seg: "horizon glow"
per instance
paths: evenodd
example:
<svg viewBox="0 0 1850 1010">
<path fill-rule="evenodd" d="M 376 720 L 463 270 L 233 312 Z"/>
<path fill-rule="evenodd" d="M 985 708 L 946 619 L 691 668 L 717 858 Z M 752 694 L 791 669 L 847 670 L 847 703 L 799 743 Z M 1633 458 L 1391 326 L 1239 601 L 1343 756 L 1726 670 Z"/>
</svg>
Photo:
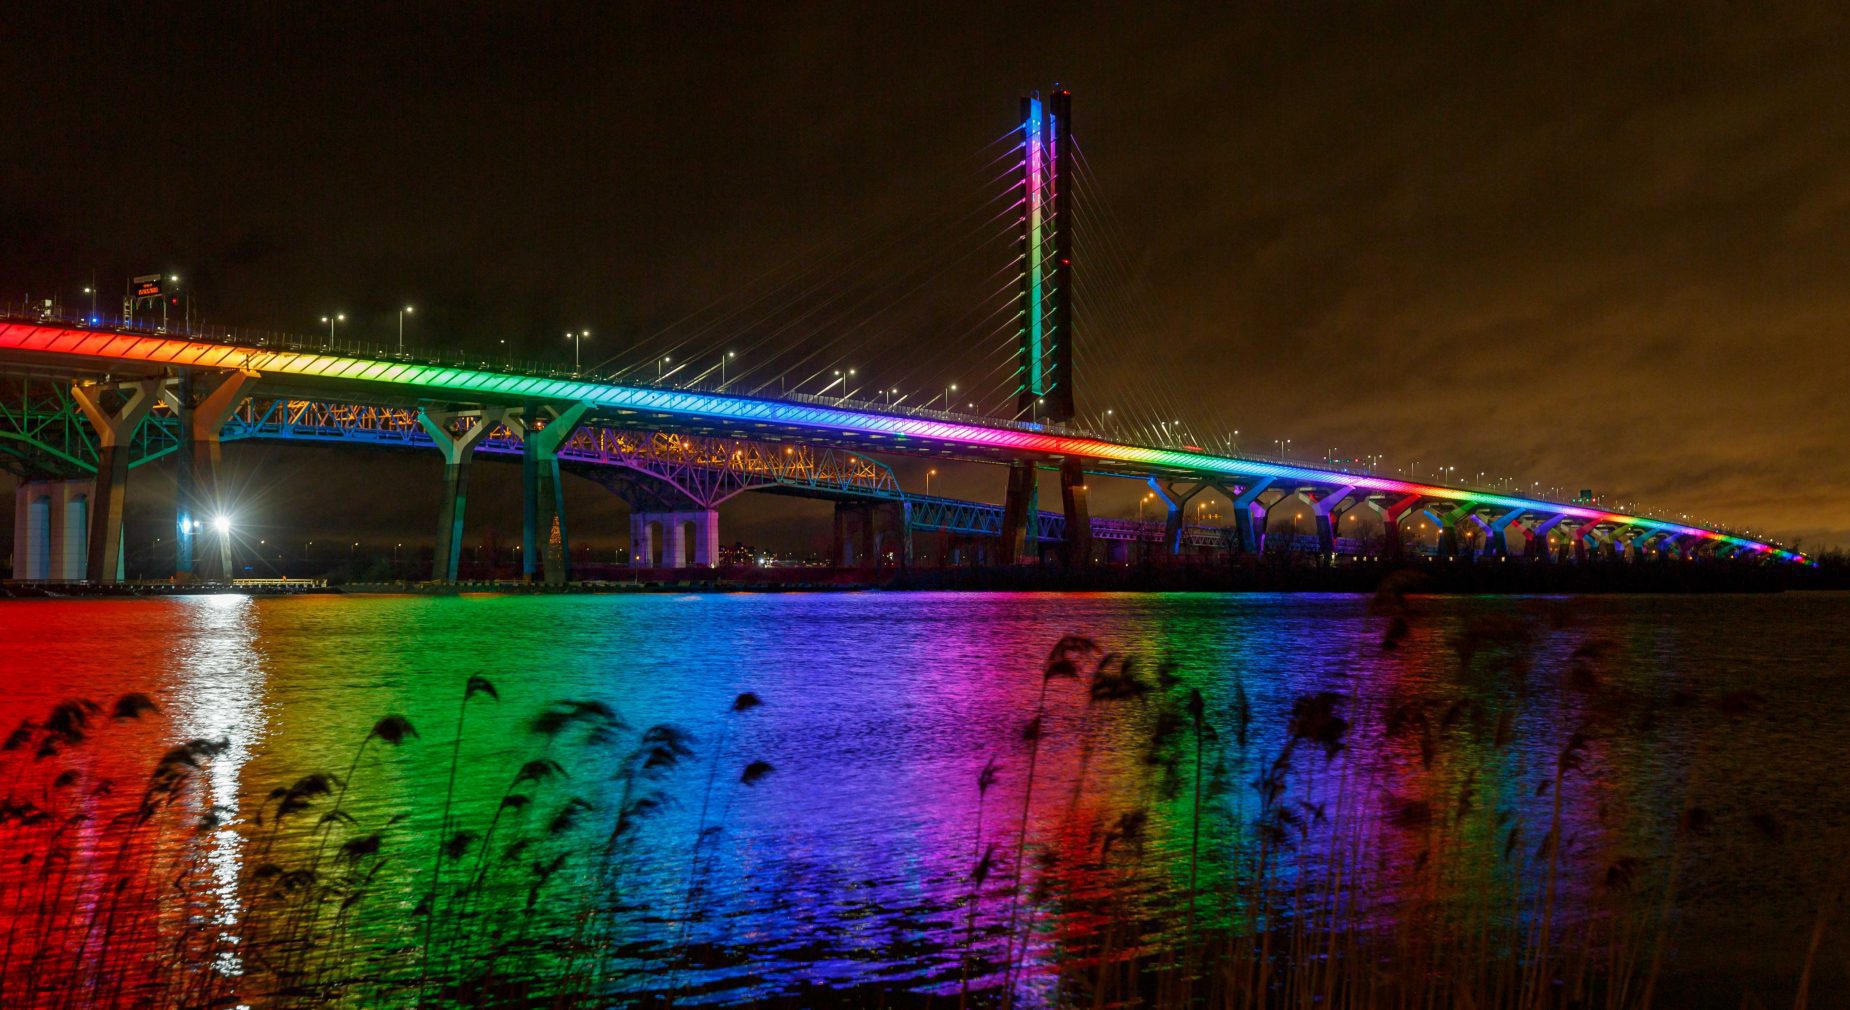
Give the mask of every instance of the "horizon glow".
<svg viewBox="0 0 1850 1010">
<path fill-rule="evenodd" d="M 1765 542 L 1677 522 L 1531 498 L 1192 451 L 1139 446 L 1092 437 L 994 427 L 869 411 L 682 390 L 665 390 L 434 365 L 236 346 L 151 334 L 119 333 L 20 323 L 0 323 L 0 350 L 188 367 L 253 370 L 260 373 L 379 384 L 468 395 L 593 403 L 595 407 L 788 425 L 903 440 L 920 439 L 951 445 L 1090 459 L 1110 463 L 1175 469 L 1213 478 L 1268 478 L 1369 491 L 1409 494 L 1455 502 L 1563 515 L 1587 523 L 1637 527 L 1731 544 L 1785 560 L 1807 562 L 1803 555 Z"/>
</svg>

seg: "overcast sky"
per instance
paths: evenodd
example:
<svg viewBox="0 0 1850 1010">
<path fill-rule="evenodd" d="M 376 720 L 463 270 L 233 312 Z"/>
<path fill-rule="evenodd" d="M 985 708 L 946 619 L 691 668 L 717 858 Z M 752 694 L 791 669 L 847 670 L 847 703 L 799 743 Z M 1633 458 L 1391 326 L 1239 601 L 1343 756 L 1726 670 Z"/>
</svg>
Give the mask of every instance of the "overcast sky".
<svg viewBox="0 0 1850 1010">
<path fill-rule="evenodd" d="M 1081 408 L 1160 387 L 1199 425 L 1316 453 L 1327 447 L 1608 493 L 1823 545 L 1850 545 L 1850 66 L 1845 15 L 1818 7 L 1367 5 L 1305 3 L 1249 9 L 983 5 L 636 5 L 571 16 L 528 5 L 444 5 L 379 20 L 356 4 L 270 5 L 259 15 L 223 15 L 161 3 L 101 21 L 21 4 L 3 12 L 0 294 L 9 299 L 155 268 L 183 270 L 213 319 L 305 331 L 335 307 L 352 313 L 358 334 L 392 340 L 400 301 L 419 303 L 418 339 L 560 357 L 564 329 L 591 325 L 606 355 L 816 249 L 844 250 L 893 220 L 942 218 L 969 197 L 971 159 L 1012 124 L 1018 94 L 1059 80 L 1074 90 L 1078 133 L 1114 221 L 1125 269 L 1111 279 L 1138 306 L 1134 333 L 1092 322 L 1079 353 Z M 279 459 L 263 481 L 310 474 L 328 493 L 315 522 L 428 526 L 435 494 L 365 501 L 395 464 L 323 453 Z M 921 390 L 955 379 L 932 369 L 934 307 L 922 302 L 862 355 L 892 361 Z"/>
</svg>

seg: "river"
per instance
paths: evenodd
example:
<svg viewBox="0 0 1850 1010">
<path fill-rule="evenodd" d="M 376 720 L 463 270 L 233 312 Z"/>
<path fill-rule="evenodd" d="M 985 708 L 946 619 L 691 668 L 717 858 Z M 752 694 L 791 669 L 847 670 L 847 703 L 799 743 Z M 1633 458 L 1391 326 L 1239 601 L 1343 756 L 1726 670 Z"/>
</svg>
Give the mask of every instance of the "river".
<svg viewBox="0 0 1850 1010">
<path fill-rule="evenodd" d="M 6 1006 L 182 1005 L 210 994 L 253 1005 L 403 1006 L 412 991 L 506 993 L 506 1005 L 618 1003 L 674 989 L 689 1003 L 938 997 L 1016 986 L 1019 1006 L 1069 1003 L 1090 978 L 1071 969 L 1115 945 L 1147 952 L 1278 913 L 1247 879 L 1256 866 L 1302 915 L 1307 894 L 1353 894 L 1354 922 L 1385 927 L 1413 900 L 1533 923 L 1544 896 L 1522 890 L 1550 862 L 1564 938 L 1613 909 L 1662 925 L 1664 989 L 1691 1005 L 1790 1004 L 1823 896 L 1841 887 L 1850 820 L 1850 595 L 1535 597 L 857 592 L 772 594 L 96 599 L 0 603 L 0 732 L 23 725 L 1 767 L 15 804 L 0 836 L 21 857 L 0 870 L 14 931 L 0 988 Z M 1832 931 L 1812 970 L 1812 1007 L 1850 1005 L 1842 934 Z M 1069 634 L 1070 670 L 1048 655 Z"/>
</svg>

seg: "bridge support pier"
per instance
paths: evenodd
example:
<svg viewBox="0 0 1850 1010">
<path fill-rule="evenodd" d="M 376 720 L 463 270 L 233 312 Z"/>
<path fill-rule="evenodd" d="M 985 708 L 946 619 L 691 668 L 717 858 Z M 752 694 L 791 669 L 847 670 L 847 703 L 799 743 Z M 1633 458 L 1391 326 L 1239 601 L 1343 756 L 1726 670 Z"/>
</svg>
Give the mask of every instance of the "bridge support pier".
<svg viewBox="0 0 1850 1010">
<path fill-rule="evenodd" d="M 580 402 L 562 408 L 543 408 L 551 417 L 545 418 L 539 405 L 530 403 L 517 414 L 509 413 L 505 422 L 522 438 L 523 528 L 523 577 L 527 582 L 541 581 L 550 586 L 563 586 L 569 579 L 569 540 L 566 524 L 558 452 L 582 422 L 590 404 Z"/>
<path fill-rule="evenodd" d="M 1166 507 L 1164 534 L 1165 551 L 1173 557 L 1183 554 L 1184 529 L 1187 503 L 1195 496 L 1211 486 L 1207 483 L 1198 483 L 1184 491 L 1173 484 L 1166 485 L 1154 477 L 1149 477 L 1146 482 Z"/>
<path fill-rule="evenodd" d="M 1588 537 L 1593 533 L 1593 525 L 1585 521 L 1580 521 L 1570 532 L 1572 556 L 1577 563 L 1584 563 L 1589 560 L 1591 551 L 1587 542 Z M 1598 538 L 1594 537 L 1594 548 L 1597 548 Z"/>
<path fill-rule="evenodd" d="M 122 524 L 126 495 L 132 434 L 157 401 L 159 381 L 150 379 L 110 386 L 79 384 L 72 386 L 72 396 L 91 423 L 100 443 L 95 493 L 90 498 L 88 544 L 84 578 L 94 583 L 114 583 L 122 580 Z M 122 395 L 119 405 L 108 405 L 112 390 Z"/>
<path fill-rule="evenodd" d="M 1621 541 L 1617 530 L 1603 532 L 1596 530 L 1593 535 L 1599 544 L 1603 559 L 1613 562 L 1621 560 L 1620 549 Z"/>
<path fill-rule="evenodd" d="M 656 568 L 717 567 L 719 559 L 719 527 L 717 509 L 693 511 L 655 512 L 632 512 L 630 518 L 630 563 L 632 568 Z M 663 558 L 654 558 L 653 537 L 654 528 L 659 528 L 662 537 Z M 687 527 L 690 522 L 694 528 L 691 545 L 687 534 Z"/>
<path fill-rule="evenodd" d="M 1521 509 L 1511 509 L 1490 522 L 1482 524 L 1487 540 L 1486 548 L 1491 555 L 1501 558 L 1506 558 L 1510 556 L 1508 541 L 1508 530 L 1525 512 Z M 1523 528 L 1526 536 L 1533 537 L 1527 529 Z"/>
<path fill-rule="evenodd" d="M 1409 494 L 1388 505 L 1384 505 L 1375 497 L 1366 498 L 1367 505 L 1381 516 L 1383 525 L 1385 554 L 1390 561 L 1404 560 L 1404 546 L 1400 524 L 1402 520 L 1421 500 L 1421 495 Z"/>
<path fill-rule="evenodd" d="M 91 478 L 64 480 L 28 480 L 20 482 L 15 494 L 14 559 L 12 577 L 15 581 L 82 581 L 85 577 L 88 519 L 95 483 Z"/>
<path fill-rule="evenodd" d="M 444 487 L 437 535 L 433 555 L 432 580 L 450 584 L 457 581 L 464 534 L 467 490 L 470 466 L 476 446 L 501 422 L 503 411 L 497 408 L 485 408 L 478 414 L 468 415 L 452 412 L 421 410 L 417 416 L 421 427 L 429 434 L 444 457 Z M 459 417 L 465 421 L 461 432 L 452 431 L 451 426 Z"/>
<path fill-rule="evenodd" d="M 1619 559 L 1628 561 L 1633 564 L 1641 564 L 1645 562 L 1651 541 L 1658 535 L 1653 531 L 1630 531 L 1629 537 L 1615 530 L 1612 540 L 1615 554 Z"/>
<path fill-rule="evenodd" d="M 1549 537 L 1552 531 L 1565 519 L 1565 515 L 1558 513 L 1547 517 L 1532 525 L 1522 527 L 1525 537 L 1525 557 L 1544 561 L 1555 560 L 1555 555 L 1549 549 Z"/>
<path fill-rule="evenodd" d="M 1335 554 L 1335 532 L 1332 516 L 1332 511 L 1354 491 L 1354 485 L 1338 487 L 1318 497 L 1313 497 L 1309 489 L 1299 489 L 1295 497 L 1312 507 L 1319 552 L 1322 557 L 1327 558 Z"/>
<path fill-rule="evenodd" d="M 232 578 L 228 539 L 219 537 L 219 550 L 196 555 L 196 534 L 202 515 L 207 523 L 227 510 L 217 485 L 217 473 L 221 458 L 220 434 L 226 422 L 245 398 L 246 391 L 258 374 L 241 370 L 203 379 L 190 369 L 181 369 L 172 384 L 162 387 L 161 396 L 176 412 L 184 442 L 176 456 L 176 506 L 175 581 L 188 582 L 198 576 L 210 581 L 227 581 Z"/>
<path fill-rule="evenodd" d="M 896 569 L 909 569 L 914 559 L 909 503 L 838 502 L 835 507 L 832 543 L 832 565 L 842 568 L 855 567 L 865 571 L 878 570 L 888 549 L 892 551 Z M 851 547 L 858 540 L 859 546 L 858 561 Z"/>
<path fill-rule="evenodd" d="M 1229 495 L 1234 526 L 1236 552 L 1257 555 L 1263 552 L 1266 508 L 1259 503 L 1259 496 L 1272 486 L 1272 478 L 1258 478 L 1248 485 L 1237 495 Z"/>
<path fill-rule="evenodd" d="M 1476 506 L 1469 504 L 1464 504 L 1448 512 L 1439 513 L 1429 509 L 1425 512 L 1438 528 L 1438 553 L 1441 557 L 1454 558 L 1459 557 L 1461 552 L 1457 526 L 1459 521 L 1473 514 Z"/>
<path fill-rule="evenodd" d="M 1070 569 L 1089 567 L 1091 562 L 1092 538 L 1089 511 L 1089 490 L 1081 462 L 1076 459 L 1068 459 L 1061 464 L 1061 478 L 1062 501 L 1065 519 L 1064 563 Z"/>
<path fill-rule="evenodd" d="M 1030 563 L 1038 559 L 1038 543 L 1034 545 L 1034 557 L 1030 557 L 1030 545 L 1038 532 L 1037 473 L 1032 461 L 1017 461 L 1010 463 L 1002 520 L 999 563 L 1007 565 Z"/>
</svg>

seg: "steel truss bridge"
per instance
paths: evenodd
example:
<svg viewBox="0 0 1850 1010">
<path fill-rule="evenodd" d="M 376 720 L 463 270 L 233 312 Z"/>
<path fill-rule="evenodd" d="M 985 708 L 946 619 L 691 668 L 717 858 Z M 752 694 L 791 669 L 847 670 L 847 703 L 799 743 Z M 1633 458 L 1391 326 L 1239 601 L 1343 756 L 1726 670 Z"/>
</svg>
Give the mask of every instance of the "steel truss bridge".
<svg viewBox="0 0 1850 1010">
<path fill-rule="evenodd" d="M 1639 554 L 1739 556 L 1803 562 L 1802 556 L 1763 541 L 1670 520 L 1470 488 L 1420 483 L 1286 462 L 1122 442 L 1050 423 L 1020 423 L 809 397 L 767 398 L 348 354 L 36 320 L 0 321 L 0 465 L 29 480 L 94 475 L 99 484 L 89 509 L 88 570 L 102 573 L 118 552 L 121 499 L 131 467 L 174 454 L 181 459 L 187 510 L 207 508 L 218 443 L 235 440 L 287 440 L 425 449 L 444 452 L 448 482 L 436 577 L 453 577 L 468 461 L 477 453 L 521 457 L 526 476 L 530 575 L 563 582 L 565 566 L 560 470 L 622 474 L 650 498 L 631 505 L 678 514 L 705 511 L 742 491 L 757 490 L 898 506 L 905 528 L 998 539 L 1003 561 L 1028 557 L 1035 540 L 1061 544 L 1068 563 L 1085 564 L 1093 541 L 1155 541 L 1177 553 L 1210 547 L 1243 554 L 1265 550 L 1266 515 L 1282 502 L 1305 505 L 1316 519 L 1318 551 L 1337 554 L 1336 523 L 1348 509 L 1364 506 L 1381 514 L 1389 552 L 1400 552 L 1400 522 L 1418 513 L 1438 527 L 1440 553 L 1460 552 L 1459 529 L 1480 529 L 1494 554 L 1519 532 L 1535 555 Z M 1006 464 L 1012 474 L 1005 503 L 992 505 L 908 494 L 876 454 Z M 1091 519 L 1086 509 L 1086 480 L 1099 476 L 1144 480 L 1167 506 L 1163 524 Z M 1189 526 L 1181 518 L 1191 497 L 1212 488 L 1234 504 L 1230 528 Z M 1036 510 L 1017 475 L 1057 467 L 1064 478 L 1060 509 Z"/>
</svg>

